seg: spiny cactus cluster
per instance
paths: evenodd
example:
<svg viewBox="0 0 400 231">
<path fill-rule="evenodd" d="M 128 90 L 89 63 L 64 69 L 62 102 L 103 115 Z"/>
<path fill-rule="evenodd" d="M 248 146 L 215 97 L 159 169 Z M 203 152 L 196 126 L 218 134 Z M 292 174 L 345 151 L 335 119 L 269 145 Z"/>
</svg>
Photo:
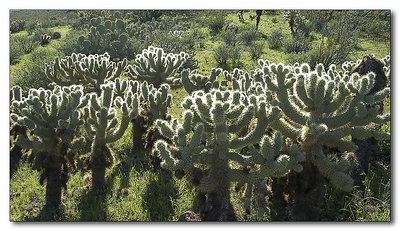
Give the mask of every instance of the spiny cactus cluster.
<svg viewBox="0 0 400 231">
<path fill-rule="evenodd" d="M 282 178 L 291 201 L 302 193 L 302 182 L 292 183 L 297 179 L 318 179 L 322 185 L 326 178 L 336 187 L 345 191 L 353 190 L 353 180 L 349 174 L 351 166 L 349 159 L 358 148 L 351 139 L 390 139 L 390 134 L 380 131 L 379 126 L 390 121 L 390 114 L 383 114 L 379 105 L 390 93 L 389 87 L 372 93 L 376 80 L 374 73 L 363 74 L 353 73 L 356 66 L 352 63 L 345 63 L 339 71 L 334 64 L 327 69 L 320 63 L 312 70 L 308 64 L 282 65 L 259 60 L 260 68 L 249 72 L 236 69 L 231 72 L 213 68 L 208 76 L 182 69 L 182 63 L 188 58 L 186 53 L 166 54 L 163 49 L 151 46 L 138 55 L 133 65 L 128 65 L 127 60 L 112 62 L 108 54 L 96 55 L 73 54 L 62 59 L 58 58 L 46 66 L 46 75 L 55 85 L 53 90 L 31 89 L 25 98 L 20 87 L 11 88 L 10 116 L 14 124 L 27 128 L 31 135 L 18 135 L 16 143 L 23 148 L 30 149 L 43 173 L 40 182 L 47 180 L 46 204 L 57 207 L 61 201 L 61 188 L 66 185 L 69 166 L 75 166 L 74 154 L 85 141 L 80 133 L 82 126 L 91 144 L 91 151 L 82 157 L 85 166 L 92 171 L 92 188 L 101 189 L 105 184 L 105 171 L 113 164 L 114 154 L 108 145 L 121 138 L 132 122 L 133 147 L 140 150 L 149 148 L 161 158 L 161 167 L 168 169 L 178 177 L 186 177 L 193 185 L 196 191 L 202 220 L 237 220 L 230 198 L 233 186 L 243 191 L 244 207 L 249 212 L 251 205 L 256 205 L 260 219 L 265 214 L 267 207 L 266 199 L 268 192 L 266 183 L 270 178 L 275 183 Z M 189 95 L 180 103 L 183 110 L 181 122 L 167 114 L 172 101 L 170 88 L 181 83 Z M 385 73 L 390 75 L 390 56 L 382 60 Z M 92 19 L 93 30 L 101 30 L 102 19 Z M 121 25 L 117 14 L 115 26 Z M 123 78 L 126 71 L 131 79 Z M 304 187 L 314 184 L 309 180 Z"/>
<path fill-rule="evenodd" d="M 373 73 L 363 76 L 357 74 L 347 75 L 341 75 L 333 64 L 327 71 L 322 65 L 317 65 L 314 71 L 306 64 L 296 67 L 285 66 L 281 64 L 272 64 L 260 61 L 267 88 L 274 93 L 275 99 L 272 104 L 278 106 L 282 111 L 284 116 L 270 125 L 272 127 L 293 140 L 300 140 L 301 150 L 307 153 L 307 159 L 313 163 L 336 187 L 349 192 L 353 185 L 352 179 L 346 172 L 349 168 L 349 162 L 340 156 L 338 162 L 329 160 L 324 152 L 324 147 L 334 148 L 342 152 L 354 152 L 358 147 L 349 141 L 345 137 L 350 135 L 355 138 L 375 137 L 377 139 L 389 139 L 389 135 L 374 128 L 390 120 L 390 115 L 380 115 L 378 106 L 372 104 L 382 101 L 390 92 L 389 87 L 373 95 L 367 95 L 374 85 L 375 77 Z"/>
<path fill-rule="evenodd" d="M 54 61 L 45 65 L 45 73 L 48 79 L 57 85 L 66 86 L 77 84 L 85 86 L 85 91 L 91 92 L 92 91 L 100 93 L 100 85 L 105 83 L 107 81 L 111 81 L 120 77 L 124 72 L 127 66 L 127 59 L 117 62 L 110 61 L 110 56 L 107 52 L 101 55 L 96 54 L 87 56 L 80 53 L 74 53 L 61 59 L 57 56 Z"/>
<path fill-rule="evenodd" d="M 18 136 L 16 143 L 23 148 L 33 150 L 32 155 L 34 155 L 36 168 L 43 170 L 40 179 L 41 184 L 47 179 L 46 192 L 46 205 L 50 207 L 57 207 L 61 201 L 61 193 L 62 187 L 66 188 L 66 183 L 68 179 L 68 166 L 75 166 L 73 157 L 77 148 L 83 144 L 85 140 L 79 133 L 77 129 L 84 121 L 78 109 L 87 104 L 87 98 L 83 96 L 83 91 L 81 86 L 74 85 L 67 87 L 55 87 L 52 91 L 41 89 L 31 89 L 26 97 L 22 97 L 21 87 L 12 87 L 11 119 L 16 123 L 27 128 L 31 131 L 31 136 Z"/>
<path fill-rule="evenodd" d="M 190 94 L 195 91 L 200 90 L 204 90 L 202 91 L 208 92 L 213 88 L 218 89 L 220 85 L 219 80 L 218 82 L 217 77 L 221 74 L 222 70 L 223 69 L 217 68 L 213 68 L 209 76 L 205 76 L 200 74 L 198 74 L 195 72 L 190 72 L 190 70 L 186 69 L 181 72 L 181 78 L 182 84 L 186 92 Z"/>
<path fill-rule="evenodd" d="M 151 148 L 155 140 L 159 138 L 158 131 L 154 126 L 154 122 L 158 119 L 167 119 L 168 114 L 168 110 L 171 104 L 172 100 L 172 95 L 168 91 L 170 90 L 170 86 L 167 84 L 162 84 L 159 88 L 155 88 L 152 84 L 148 84 L 145 80 L 140 86 L 140 113 L 138 117 L 133 121 L 132 131 L 134 143 L 133 145 L 136 150 L 142 150 L 146 148 Z"/>
<path fill-rule="evenodd" d="M 86 35 L 79 37 L 77 45 L 77 51 L 86 54 L 90 54 L 103 53 L 107 52 L 114 58 L 118 57 L 119 58 L 123 57 L 121 53 L 126 47 L 128 39 L 128 34 L 126 28 L 126 24 L 121 16 L 120 12 L 115 12 L 112 16 L 108 17 L 103 15 L 103 17 L 92 18 L 90 21 L 90 27 Z"/>
<path fill-rule="evenodd" d="M 132 119 L 136 118 L 139 113 L 139 96 L 136 90 L 138 83 L 133 81 L 129 82 L 125 80 L 116 79 L 115 83 L 113 82 L 108 82 L 100 86 L 102 91 L 100 96 L 93 93 L 89 95 L 89 104 L 84 109 L 84 117 L 86 122 L 84 126 L 87 133 L 92 140 L 92 144 L 91 151 L 88 155 L 84 157 L 87 168 L 92 170 L 92 184 L 94 188 L 102 188 L 105 184 L 105 172 L 106 168 L 111 166 L 114 158 L 111 150 L 108 148 L 107 143 L 112 143 L 121 138 Z M 119 92 L 119 96 L 116 96 L 115 91 Z"/>
<path fill-rule="evenodd" d="M 148 48 L 143 50 L 141 54 L 138 54 L 135 60 L 136 64 L 128 66 L 128 74 L 132 79 L 140 81 L 146 81 L 150 84 L 152 84 L 156 87 L 159 87 L 162 83 L 166 83 L 172 85 L 178 85 L 181 81 L 178 72 L 183 63 L 188 57 L 187 53 L 182 52 L 179 54 L 171 54 L 173 53 L 166 54 L 162 48 L 152 47 L 154 46 L 149 46 Z"/>
<path fill-rule="evenodd" d="M 154 146 L 156 151 L 163 158 L 162 166 L 176 172 L 180 172 L 186 175 L 194 184 L 198 192 L 207 196 L 207 200 L 217 202 L 212 211 L 202 211 L 213 214 L 203 219 L 218 220 L 224 220 L 231 219 L 232 213 L 229 195 L 229 188 L 234 181 L 243 184 L 255 184 L 266 177 L 286 175 L 290 170 L 301 171 L 302 167 L 297 163 L 305 158 L 296 145 L 287 145 L 279 133 L 275 133 L 270 137 L 264 134 L 269 124 L 279 118 L 280 110 L 276 107 L 268 107 L 265 98 L 256 96 L 247 96 L 237 91 L 225 91 L 213 90 L 209 93 L 198 91 L 194 92 L 182 102 L 182 106 L 187 110 L 183 112 L 183 123 L 179 123 L 175 120 L 170 121 L 160 120 L 155 121 L 159 131 L 166 139 L 156 141 Z M 229 161 L 235 161 L 240 167 L 233 167 Z M 261 147 L 255 147 L 259 142 Z M 246 148 L 248 152 L 242 153 Z M 239 138 L 234 134 L 240 134 Z"/>
</svg>

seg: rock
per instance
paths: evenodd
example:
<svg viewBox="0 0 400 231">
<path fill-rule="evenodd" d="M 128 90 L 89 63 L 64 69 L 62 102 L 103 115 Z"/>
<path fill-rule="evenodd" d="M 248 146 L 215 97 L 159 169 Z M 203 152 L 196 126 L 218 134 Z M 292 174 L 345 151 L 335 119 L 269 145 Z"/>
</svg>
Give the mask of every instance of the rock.
<svg viewBox="0 0 400 231">
<path fill-rule="evenodd" d="M 178 219 L 178 221 L 185 222 L 196 222 L 201 221 L 200 216 L 197 214 L 191 211 L 187 211 L 181 215 Z"/>
</svg>

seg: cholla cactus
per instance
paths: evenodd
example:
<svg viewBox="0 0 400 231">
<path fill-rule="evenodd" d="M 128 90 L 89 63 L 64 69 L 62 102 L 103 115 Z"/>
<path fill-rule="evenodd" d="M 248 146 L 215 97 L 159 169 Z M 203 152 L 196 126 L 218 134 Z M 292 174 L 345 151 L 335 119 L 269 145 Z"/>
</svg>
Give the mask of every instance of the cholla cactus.
<svg viewBox="0 0 400 231">
<path fill-rule="evenodd" d="M 383 69 L 387 78 L 390 80 L 391 76 L 391 59 L 390 55 L 388 55 L 383 58 L 379 60 L 384 64 L 384 65 Z"/>
<path fill-rule="evenodd" d="M 137 86 L 138 83 L 131 82 L 129 84 L 124 81 L 115 81 L 122 85 L 128 84 L 129 86 L 124 94 L 123 98 L 119 96 L 115 97 L 114 91 L 117 91 L 114 82 L 108 82 L 100 86 L 102 90 L 100 97 L 93 93 L 90 95 L 89 104 L 84 109 L 84 115 L 86 122 L 84 126 L 92 141 L 91 152 L 83 158 L 87 167 L 92 170 L 92 187 L 96 189 L 102 188 L 105 184 L 105 172 L 106 168 L 111 166 L 113 162 L 113 156 L 112 151 L 108 148 L 107 143 L 111 143 L 116 141 L 121 138 L 128 126 L 130 121 L 138 115 L 139 109 L 139 97 L 133 86 Z M 117 108 L 122 113 L 118 116 Z M 119 91 L 122 87 L 118 87 Z"/>
<path fill-rule="evenodd" d="M 252 185 L 257 184 L 263 179 L 270 176 L 278 177 L 286 175 L 292 169 L 299 171 L 303 168 L 298 164 L 304 157 L 296 145 L 287 146 L 279 132 L 275 133 L 270 137 L 264 134 L 268 125 L 279 118 L 280 112 L 277 107 L 268 108 L 264 98 L 255 96 L 248 97 L 240 92 L 212 90 L 209 94 L 198 90 L 183 100 L 182 106 L 187 110 L 183 112 L 183 123 L 178 123 L 176 119 L 169 122 L 162 120 L 157 120 L 156 125 L 165 140 L 159 140 L 154 144 L 155 151 L 163 158 L 162 167 L 169 169 L 177 174 L 184 173 L 193 183 L 199 194 L 207 196 L 207 201 L 201 212 L 203 220 L 236 220 L 230 201 L 230 185 L 235 182 Z M 244 135 L 239 137 L 235 135 L 244 131 Z M 256 148 L 255 144 L 260 144 L 260 148 Z M 230 165 L 232 160 L 237 165 Z"/>
<path fill-rule="evenodd" d="M 307 153 L 307 159 L 313 163 L 336 187 L 346 191 L 352 190 L 353 183 L 350 177 L 346 172 L 349 168 L 349 162 L 344 158 L 340 157 L 338 162 L 329 160 L 324 152 L 324 147 L 337 148 L 341 153 L 354 152 L 358 147 L 344 138 L 350 135 L 354 138 L 361 138 L 374 137 L 378 139 L 387 139 L 391 136 L 374 127 L 390 120 L 390 114 L 380 115 L 378 106 L 367 106 L 382 101 L 390 93 L 390 89 L 386 88 L 372 95 L 367 95 L 374 84 L 374 74 L 370 73 L 364 76 L 356 74 L 348 75 L 342 75 L 336 71 L 333 64 L 326 72 L 321 64 L 317 65 L 313 72 L 306 63 L 299 67 L 293 68 L 279 64 L 268 64 L 260 62 L 263 66 L 262 70 L 269 90 L 275 93 L 276 99 L 273 103 L 283 111 L 284 117 L 274 122 L 271 126 L 293 140 L 300 140 L 301 150 Z"/>
<path fill-rule="evenodd" d="M 11 145 L 10 154 L 10 176 L 11 176 L 14 170 L 18 167 L 19 163 L 20 160 L 23 154 L 22 151 L 23 148 L 15 142 L 18 136 L 22 136 L 26 138 L 28 137 L 27 132 L 27 128 L 15 122 L 11 121 L 10 122 L 10 147 Z M 21 101 L 22 99 L 22 91 L 21 87 L 17 86 L 15 86 L 10 89 L 10 113 L 14 113 L 14 107 L 12 106 L 12 102 L 15 101 Z M 15 110 L 19 110 L 18 108 Z"/>
<path fill-rule="evenodd" d="M 74 84 L 79 84 L 84 86 L 86 91 L 91 92 L 93 91 L 100 94 L 100 85 L 105 83 L 107 81 L 112 81 L 115 79 L 120 77 L 124 72 L 127 66 L 127 59 L 116 63 L 111 61 L 108 52 L 101 55 L 91 55 L 87 56 L 79 53 L 73 53 L 73 54 L 62 59 L 56 57 L 54 61 L 46 64 L 45 73 L 48 79 L 49 79 L 57 85 L 66 86 Z"/>
<path fill-rule="evenodd" d="M 220 84 L 217 79 L 217 77 L 221 74 L 222 70 L 223 69 L 217 68 L 213 68 L 209 76 L 205 76 L 200 74 L 195 73 L 191 73 L 188 69 L 185 69 L 181 74 L 182 84 L 186 92 L 190 94 L 195 91 L 200 90 L 204 90 L 202 91 L 208 92 L 213 88 L 218 89 L 220 85 Z"/>
<path fill-rule="evenodd" d="M 45 46 L 48 45 L 52 37 L 51 36 L 46 34 L 42 34 L 40 37 L 40 42 L 41 46 Z"/>
<path fill-rule="evenodd" d="M 128 75 L 133 79 L 141 81 L 146 81 L 150 84 L 152 84 L 156 87 L 159 87 L 162 83 L 166 83 L 172 85 L 176 85 L 180 84 L 180 78 L 178 72 L 184 61 L 188 58 L 188 54 L 182 52 L 179 54 L 171 54 L 173 53 L 166 54 L 162 48 L 152 47 L 154 46 L 149 46 L 148 48 L 143 50 L 142 53 L 137 55 L 135 60 L 136 64 L 127 66 L 129 70 Z"/>
<path fill-rule="evenodd" d="M 171 104 L 172 99 L 172 95 L 168 91 L 170 90 L 170 86 L 167 84 L 162 84 L 159 88 L 155 88 L 152 84 L 148 84 L 145 80 L 140 86 L 140 96 L 141 100 L 140 107 L 140 114 L 137 118 L 132 121 L 133 123 L 132 129 L 133 139 L 134 144 L 133 145 L 136 150 L 142 150 L 145 148 L 150 147 L 150 149 L 157 138 L 158 140 L 159 136 L 157 131 L 152 124 L 158 119 L 166 120 L 168 119 L 168 110 Z"/>
<path fill-rule="evenodd" d="M 235 68 L 232 73 L 227 72 L 229 71 L 224 71 L 223 74 L 226 82 L 227 81 L 231 86 L 232 90 L 234 90 L 242 92 L 247 94 L 260 95 L 265 95 L 265 96 L 269 95 L 264 86 L 265 84 L 263 78 L 261 77 L 261 73 L 252 71 L 250 73 L 239 69 Z M 271 96 L 267 99 L 271 101 Z M 228 84 L 224 84 L 222 85 L 226 85 Z"/>
<path fill-rule="evenodd" d="M 105 12 L 102 17 L 92 18 L 90 21 L 89 27 L 85 35 L 78 38 L 77 45 L 77 51 L 86 54 L 90 54 L 103 53 L 108 52 L 112 58 L 119 58 L 126 57 L 126 50 L 128 43 L 128 35 L 127 26 L 122 17 L 120 12 L 115 12 L 110 14 Z"/>
<path fill-rule="evenodd" d="M 336 187 L 345 191 L 351 191 L 353 187 L 353 180 L 349 175 L 350 163 L 349 158 L 358 147 L 348 138 L 364 139 L 370 137 L 378 139 L 387 139 L 390 135 L 380 131 L 376 126 L 390 120 L 390 115 L 381 115 L 379 108 L 375 103 L 382 101 L 391 91 L 387 88 L 373 94 L 368 94 L 374 85 L 374 73 L 361 76 L 357 74 L 339 73 L 332 64 L 326 72 L 322 64 L 318 64 L 314 70 L 310 70 L 309 64 L 286 66 L 282 64 L 273 64 L 266 61 L 260 60 L 261 69 L 268 91 L 272 93 L 273 100 L 272 104 L 277 106 L 283 111 L 283 117 L 271 123 L 271 127 L 280 132 L 292 141 L 300 144 L 301 150 L 306 153 L 306 162 L 302 165 L 306 168 L 300 173 L 288 178 L 286 182 L 274 182 L 272 190 L 276 197 L 271 201 L 281 207 L 279 200 L 283 201 L 283 195 L 277 195 L 283 193 L 283 189 L 289 189 L 291 207 L 289 212 L 292 220 L 319 220 L 319 214 L 320 202 L 323 197 L 325 177 Z M 275 219 L 285 219 L 278 215 Z M 273 213 L 281 214 L 278 209 Z"/>
<path fill-rule="evenodd" d="M 18 125 L 25 127 L 31 131 L 31 136 L 18 135 L 16 143 L 20 146 L 26 149 L 31 149 L 35 159 L 36 165 L 39 169 L 43 170 L 40 179 L 41 184 L 47 179 L 46 190 L 46 205 L 50 208 L 59 207 L 61 200 L 61 195 L 62 187 L 66 188 L 66 183 L 68 179 L 68 167 L 67 162 L 74 167 L 74 162 L 73 158 L 76 148 L 83 144 L 84 139 L 78 132 L 78 128 L 84 122 L 78 109 L 87 104 L 87 99 L 83 95 L 83 87 L 74 85 L 69 87 L 55 87 L 53 91 L 41 89 L 30 89 L 27 97 L 22 97 L 21 88 L 17 87 L 12 88 L 13 94 L 11 105 L 12 109 L 11 118 Z"/>
</svg>

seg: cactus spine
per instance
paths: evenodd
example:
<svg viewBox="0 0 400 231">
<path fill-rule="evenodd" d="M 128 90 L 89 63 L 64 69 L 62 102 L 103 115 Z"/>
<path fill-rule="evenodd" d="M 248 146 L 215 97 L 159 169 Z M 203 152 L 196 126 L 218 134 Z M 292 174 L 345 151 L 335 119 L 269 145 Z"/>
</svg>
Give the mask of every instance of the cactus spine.
<svg viewBox="0 0 400 231">
<path fill-rule="evenodd" d="M 286 175 L 291 168 L 301 172 L 301 166 L 297 163 L 304 158 L 296 145 L 287 147 L 279 133 L 274 133 L 273 138 L 266 136 L 265 131 L 269 123 L 279 118 L 280 112 L 276 107 L 268 108 L 266 102 L 261 97 L 258 102 L 256 96 L 248 97 L 239 92 L 212 90 L 209 94 L 201 91 L 194 92 L 183 101 L 182 106 L 187 110 L 183 112 L 183 123 L 178 123 L 176 119 L 169 122 L 157 119 L 156 123 L 160 133 L 166 139 L 157 141 L 154 146 L 155 150 L 163 160 L 162 167 L 169 169 L 178 174 L 183 172 L 192 182 L 196 188 L 199 196 L 203 197 L 205 204 L 201 210 L 202 220 L 236 220 L 230 201 L 230 186 L 235 182 L 252 185 L 258 183 L 265 177 L 274 176 L 278 177 Z M 242 131 L 249 131 L 243 136 L 234 138 L 234 134 Z M 230 162 L 235 161 L 241 167 L 233 167 Z M 261 142 L 261 147 L 257 149 L 254 145 Z M 244 150 L 249 149 L 248 153 L 240 154 Z M 251 128 L 251 121 L 255 122 L 254 128 Z M 211 210 L 206 208 L 212 206 Z"/>
<path fill-rule="evenodd" d="M 11 119 L 17 124 L 25 127 L 30 130 L 32 135 L 28 137 L 19 134 L 16 143 L 26 149 L 31 149 L 35 159 L 35 163 L 36 167 L 43 170 L 40 179 L 41 184 L 46 180 L 46 206 L 49 208 L 57 208 L 61 202 L 61 195 L 62 187 L 66 188 L 66 183 L 68 179 L 68 164 L 74 167 L 74 162 L 73 158 L 76 148 L 83 144 L 84 138 L 79 134 L 77 128 L 84 123 L 79 110 L 88 101 L 83 95 L 82 87 L 73 85 L 69 87 L 55 87 L 53 91 L 41 89 L 30 89 L 29 93 L 27 97 L 22 97 L 22 93 L 20 87 L 15 87 L 11 90 L 14 91 L 13 95 Z"/>
<path fill-rule="evenodd" d="M 132 121 L 133 125 L 132 128 L 133 140 L 134 144 L 133 145 L 136 150 L 142 150 L 147 148 L 151 148 L 156 139 L 160 138 L 158 132 L 154 127 L 154 123 L 157 119 L 161 119 L 165 120 L 169 119 L 168 114 L 168 108 L 170 107 L 172 100 L 172 95 L 168 91 L 170 90 L 170 86 L 167 84 L 162 84 L 159 88 L 155 88 L 152 84 L 148 84 L 145 80 L 140 86 L 141 109 L 140 114 L 137 118 Z"/>
<path fill-rule="evenodd" d="M 178 85 L 181 81 L 178 72 L 184 61 L 188 58 L 188 54 L 182 52 L 179 54 L 174 54 L 170 53 L 166 54 L 162 48 L 152 47 L 154 46 L 149 46 L 148 48 L 143 50 L 142 53 L 137 55 L 135 59 L 136 64 L 128 66 L 128 75 L 133 79 L 140 81 L 146 81 L 151 84 L 158 88 L 162 83 L 166 83 L 172 85 Z"/>
<path fill-rule="evenodd" d="M 202 91 L 208 92 L 213 88 L 218 89 L 220 85 L 220 84 L 217 79 L 217 77 L 221 74 L 222 70 L 223 69 L 217 68 L 213 68 L 209 76 L 205 76 L 200 74 L 195 73 L 191 73 L 188 69 L 183 70 L 181 74 L 181 78 L 182 84 L 186 92 L 190 94 L 195 91 L 200 90 L 204 90 Z"/>
<path fill-rule="evenodd" d="M 107 81 L 112 81 L 115 79 L 120 77 L 124 72 L 127 66 L 127 59 L 125 59 L 116 63 L 110 60 L 110 56 L 107 52 L 101 55 L 87 55 L 74 53 L 70 56 L 66 56 L 65 58 L 61 59 L 57 57 L 53 62 L 46 64 L 45 73 L 48 79 L 58 85 L 67 86 L 74 84 L 79 84 L 84 86 L 86 92 L 95 92 L 100 94 L 100 85 L 105 83 Z"/>
<path fill-rule="evenodd" d="M 346 136 L 362 139 L 373 136 L 377 139 L 389 139 L 389 134 L 380 131 L 376 126 L 390 120 L 390 115 L 380 115 L 378 106 L 367 106 L 381 101 L 390 93 L 390 89 L 386 88 L 372 95 L 367 94 L 374 85 L 375 77 L 373 73 L 362 76 L 355 74 L 349 75 L 339 73 L 333 64 L 326 72 L 322 64 L 318 64 L 314 71 L 306 63 L 295 67 L 273 64 L 261 60 L 262 70 L 268 90 L 272 91 L 275 99 L 272 103 L 280 108 L 283 113 L 283 117 L 273 122 L 270 126 L 294 141 L 299 141 L 301 148 L 307 155 L 307 162 L 311 163 L 310 168 L 315 168 L 315 171 L 307 170 L 308 176 L 303 176 L 303 181 L 310 181 L 311 175 L 320 174 L 328 178 L 334 186 L 345 191 L 351 191 L 353 186 L 353 180 L 348 173 L 350 164 L 346 157 L 358 148 L 353 142 L 347 140 Z M 335 159 L 329 159 L 326 147 L 337 150 L 339 154 L 332 153 Z M 305 189 L 301 189 L 292 196 L 300 198 Z M 310 187 L 316 187 L 324 182 L 309 182 Z M 298 219 L 318 219 L 318 217 L 311 218 L 306 216 Z M 303 182 L 297 182 L 298 185 L 308 185 Z M 316 202 L 310 200 L 308 206 Z"/>
<path fill-rule="evenodd" d="M 135 118 L 138 114 L 139 98 L 134 86 L 137 86 L 137 82 L 130 81 L 128 84 L 126 80 L 120 81 L 119 79 L 115 82 L 108 82 L 100 86 L 102 91 L 100 97 L 93 93 L 91 93 L 88 106 L 84 108 L 84 115 L 86 122 L 84 127 L 92 140 L 91 152 L 84 157 L 86 166 L 92 170 L 92 187 L 95 189 L 101 189 L 105 184 L 105 170 L 112 165 L 114 157 L 112 152 L 106 144 L 117 141 L 120 137 L 121 138 L 128 126 L 131 119 Z M 117 96 L 115 97 L 114 91 L 121 93 L 123 93 L 123 97 Z M 119 117 L 117 109 L 121 112 Z M 120 90 L 126 88 L 125 92 Z M 117 85 L 124 85 L 125 87 L 119 86 Z"/>
</svg>

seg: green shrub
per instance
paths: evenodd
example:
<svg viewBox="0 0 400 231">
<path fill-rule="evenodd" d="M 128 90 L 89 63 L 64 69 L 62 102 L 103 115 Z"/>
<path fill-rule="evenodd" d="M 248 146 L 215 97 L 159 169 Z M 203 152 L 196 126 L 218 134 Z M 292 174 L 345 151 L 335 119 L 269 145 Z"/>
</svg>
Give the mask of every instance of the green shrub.
<svg viewBox="0 0 400 231">
<path fill-rule="evenodd" d="M 30 53 L 36 48 L 38 44 L 37 43 L 33 41 L 33 36 L 31 36 L 24 34 L 20 34 L 16 35 L 12 35 L 10 38 L 10 64 L 15 64 L 20 56 Z"/>
<path fill-rule="evenodd" d="M 50 62 L 54 60 L 58 56 L 62 56 L 63 54 L 62 52 L 56 49 L 48 47 L 39 47 L 33 51 L 29 57 L 25 60 L 23 64 L 11 70 L 10 84 L 11 86 L 18 85 L 25 91 L 31 88 L 41 88 L 39 87 L 47 88 L 50 82 L 47 78 L 45 74 L 45 64 Z"/>
<path fill-rule="evenodd" d="M 226 13 L 223 11 L 210 11 L 208 16 L 207 17 L 206 22 L 207 20 L 208 27 L 211 31 L 211 32 L 216 34 L 220 32 L 224 26 L 225 24 L 225 17 Z"/>
<path fill-rule="evenodd" d="M 221 37 L 224 42 L 228 45 L 235 46 L 237 42 L 237 37 L 236 33 L 230 30 L 226 30 L 226 31 L 221 32 Z"/>
<path fill-rule="evenodd" d="M 283 37 L 284 39 L 282 32 L 278 30 L 273 30 L 271 36 L 268 37 L 268 42 L 270 50 L 271 49 L 277 50 L 281 48 L 283 44 Z"/>
<path fill-rule="evenodd" d="M 219 67 L 226 68 L 228 68 L 228 61 L 229 59 L 234 67 L 235 65 L 235 67 L 240 64 L 239 59 L 240 61 L 241 53 L 240 48 L 236 46 L 231 46 L 224 44 L 223 44 L 219 46 L 214 50 L 214 57 L 217 62 Z"/>
<path fill-rule="evenodd" d="M 259 59 L 262 54 L 263 54 L 264 44 L 262 41 L 259 41 L 255 42 L 249 46 L 249 51 L 251 56 L 253 60 L 255 60 Z"/>
<path fill-rule="evenodd" d="M 254 26 L 245 26 L 241 28 L 239 36 L 240 40 L 246 45 L 250 45 L 251 44 L 256 40 L 257 40 L 258 36 L 258 32 Z"/>
<path fill-rule="evenodd" d="M 23 50 L 22 49 L 19 45 L 18 43 L 10 41 L 10 64 L 12 65 L 17 63 L 19 58 L 24 54 Z"/>
<path fill-rule="evenodd" d="M 25 21 L 21 20 L 14 20 L 10 22 L 10 32 L 12 33 L 16 33 L 20 31 L 24 30 L 25 26 Z"/>
<path fill-rule="evenodd" d="M 308 38 L 304 37 L 300 35 L 296 35 L 298 36 L 294 36 L 288 37 L 285 41 L 284 39 L 283 45 L 285 52 L 290 53 L 298 53 L 307 51 L 311 48 L 311 44 Z"/>
<path fill-rule="evenodd" d="M 214 57 L 217 62 L 220 68 L 221 67 L 225 67 L 227 65 L 227 61 L 229 58 L 229 54 L 228 52 L 229 46 L 225 44 L 223 44 L 219 46 L 214 50 Z"/>
<path fill-rule="evenodd" d="M 65 56 L 70 55 L 75 52 L 76 52 L 78 38 L 82 35 L 82 32 L 77 30 L 71 30 L 65 37 L 65 38 L 60 44 L 58 49 L 63 52 Z"/>
</svg>

